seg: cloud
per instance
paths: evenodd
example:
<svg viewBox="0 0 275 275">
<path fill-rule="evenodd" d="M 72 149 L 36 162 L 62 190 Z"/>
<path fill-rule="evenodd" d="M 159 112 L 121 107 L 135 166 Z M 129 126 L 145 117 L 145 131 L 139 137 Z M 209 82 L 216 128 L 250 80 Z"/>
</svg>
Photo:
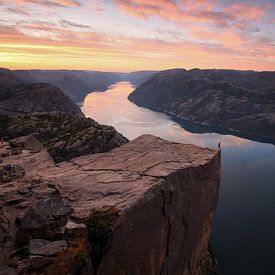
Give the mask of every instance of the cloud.
<svg viewBox="0 0 275 275">
<path fill-rule="evenodd" d="M 0 55 L 1 65 L 9 67 L 54 68 L 61 66 L 65 68 L 75 68 L 115 70 L 162 69 L 176 67 L 230 68 L 241 69 L 274 69 L 275 56 L 275 48 L 273 36 L 262 30 L 261 20 L 270 20 L 274 17 L 264 17 L 268 11 L 264 5 L 237 5 L 235 0 L 233 4 L 221 6 L 221 0 L 179 0 L 175 1 L 161 0 L 150 1 L 146 0 L 114 0 L 122 12 L 118 14 L 116 9 L 107 1 L 92 1 L 36 0 L 8 0 L 9 4 L 2 6 L 2 15 L 6 14 L 7 8 L 11 8 L 4 19 L 0 20 Z M 74 8 L 84 4 L 88 4 L 84 16 L 91 14 L 91 21 L 86 26 L 87 18 L 82 18 Z M 62 10 L 55 11 L 54 15 L 48 16 L 48 10 L 44 7 L 48 3 L 53 7 L 72 7 L 67 13 Z M 118 31 L 121 22 L 126 23 L 125 32 Z M 25 16 L 21 11 L 30 12 L 33 16 Z M 21 3 L 21 5 L 8 5 L 11 3 Z M 156 17 L 162 20 L 155 20 L 150 17 Z M 100 18 L 99 22 L 95 22 L 95 18 Z M 238 7 L 241 13 L 235 12 Z M 41 6 L 30 5 L 35 3 Z M 142 31 L 146 26 L 146 32 Z"/>
<path fill-rule="evenodd" d="M 9 4 L 35 4 L 47 6 L 60 7 L 78 7 L 82 6 L 81 2 L 77 0 L 9 0 Z"/>
<path fill-rule="evenodd" d="M 129 15 L 146 18 L 156 16 L 170 21 L 174 21 L 180 23 L 206 23 L 219 28 L 226 28 L 233 25 L 237 28 L 248 31 L 259 31 L 249 23 L 253 20 L 257 21 L 267 14 L 268 10 L 267 5 L 256 5 L 237 3 L 232 4 L 224 7 L 221 1 L 215 0 L 184 0 L 176 2 L 167 0 L 157 0 L 153 2 L 145 0 L 116 0 L 116 2 L 121 11 Z"/>
<path fill-rule="evenodd" d="M 92 28 L 88 25 L 81 24 L 75 23 L 64 19 L 59 21 L 61 26 L 64 28 L 71 27 L 73 27 L 83 29 L 88 29 Z"/>
<path fill-rule="evenodd" d="M 267 9 L 268 7 L 263 5 L 259 5 L 259 6 L 241 3 L 235 3 L 225 8 L 224 12 L 229 15 L 237 19 L 244 19 L 248 21 L 251 20 L 258 20 L 262 18 L 263 16 L 267 14 Z"/>
<path fill-rule="evenodd" d="M 27 10 L 22 8 L 23 7 L 7 7 L 6 10 L 9 13 L 11 13 L 25 16 L 29 16 L 30 14 Z"/>
</svg>

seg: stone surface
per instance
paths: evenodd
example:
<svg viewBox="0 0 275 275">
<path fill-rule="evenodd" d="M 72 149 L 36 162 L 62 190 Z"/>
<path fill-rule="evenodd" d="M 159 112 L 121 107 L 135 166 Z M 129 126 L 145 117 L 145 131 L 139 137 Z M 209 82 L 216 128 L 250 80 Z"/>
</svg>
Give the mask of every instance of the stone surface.
<svg viewBox="0 0 275 275">
<path fill-rule="evenodd" d="M 134 92 L 129 95 L 129 99 L 139 105 L 170 114 L 175 118 L 212 126 L 216 127 L 215 131 L 224 131 L 224 129 L 236 131 L 240 134 L 271 138 L 274 142 L 275 136 L 275 72 L 262 72 L 248 71 L 226 70 L 206 70 L 194 69 L 189 71 L 182 69 L 173 69 L 160 72 L 156 74 L 147 81 L 141 84 Z"/>
<path fill-rule="evenodd" d="M 29 243 L 29 252 L 31 255 L 50 256 L 56 255 L 57 253 L 64 252 L 67 248 L 67 244 L 65 240 L 61 240 L 53 241 L 51 242 L 46 240 L 40 239 L 31 239 Z"/>
<path fill-rule="evenodd" d="M 27 214 L 23 218 L 18 232 L 18 236 L 17 241 L 21 244 L 25 242 L 29 238 L 42 238 L 53 239 L 57 238 L 61 233 L 61 227 L 66 224 L 66 217 L 71 214 L 73 210 L 68 200 L 64 198 L 62 198 L 58 192 L 56 192 L 47 197 L 43 198 L 37 202 L 32 205 Z"/>
<path fill-rule="evenodd" d="M 68 221 L 65 227 L 65 233 L 71 236 L 87 236 L 88 231 L 87 230 L 87 226 L 83 223 L 77 223 L 70 221 Z"/>
<path fill-rule="evenodd" d="M 128 142 L 126 138 L 117 132 L 113 127 L 99 124 L 92 119 L 75 116 L 69 114 L 58 112 L 52 112 L 50 113 L 36 113 L 14 116 L 0 115 L 0 137 L 11 141 L 11 146 L 19 146 L 27 149 L 36 150 L 41 150 L 41 145 L 34 139 L 36 138 L 46 147 L 56 162 L 59 162 L 83 155 L 109 151 L 112 149 Z M 9 154 L 9 152 L 3 151 L 4 154 Z M 31 135 L 26 137 L 21 136 Z"/>
<path fill-rule="evenodd" d="M 32 256 L 32 254 L 29 258 L 29 268 L 30 270 L 34 270 L 41 269 L 41 268 L 46 266 L 55 262 L 55 259 L 50 257 L 40 256 L 36 256 L 38 255 Z"/>
<path fill-rule="evenodd" d="M 31 135 L 24 136 L 11 140 L 9 140 L 9 145 L 10 143 L 11 147 L 17 147 L 23 149 L 27 149 L 33 152 L 38 152 L 45 148 L 43 146 L 32 133 Z"/>
<path fill-rule="evenodd" d="M 0 267 L 0 275 L 16 275 L 17 273 L 15 269 L 11 267 Z"/>
<path fill-rule="evenodd" d="M 0 254 L 0 265 L 9 261 L 9 252 L 25 244 L 28 240 L 36 238 L 56 241 L 65 238 L 68 248 L 56 258 L 55 263 L 48 264 L 45 258 L 31 258 L 34 268 L 41 266 L 54 274 L 58 271 L 74 272 L 86 265 L 91 275 L 95 271 L 97 275 L 110 274 L 167 274 L 204 275 L 207 258 L 207 247 L 218 196 L 220 169 L 220 151 L 188 145 L 169 142 L 149 135 L 145 135 L 109 152 L 78 157 L 69 161 L 56 164 L 45 149 L 36 153 L 24 149 L 20 155 L 11 155 L 3 159 L 3 165 L 20 165 L 27 172 L 23 177 L 0 185 L 0 192 L 4 211 L 9 213 L 9 221 L 6 225 L 9 229 L 10 238 L 2 243 Z M 15 196 L 21 196 L 24 201 L 31 202 L 27 208 L 19 208 L 14 205 L 6 205 L 6 201 Z M 86 224 L 88 236 L 76 237 L 67 232 L 84 225 L 76 225 L 70 222 Z M 31 196 L 17 193 L 18 188 L 32 189 Z M 0 151 L 9 150 L 6 143 Z M 19 223 L 14 223 L 18 216 L 22 217 Z M 23 254 L 17 262 L 25 259 Z"/>
</svg>

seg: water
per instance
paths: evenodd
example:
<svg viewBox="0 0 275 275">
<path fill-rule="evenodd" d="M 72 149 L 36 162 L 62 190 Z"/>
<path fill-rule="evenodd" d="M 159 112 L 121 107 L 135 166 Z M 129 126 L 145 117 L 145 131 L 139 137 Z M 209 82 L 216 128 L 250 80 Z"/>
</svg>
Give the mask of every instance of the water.
<svg viewBox="0 0 275 275">
<path fill-rule="evenodd" d="M 209 133 L 192 133 L 189 124 L 187 128 L 183 123 L 179 124 L 173 121 L 167 115 L 139 107 L 127 100 L 127 96 L 133 89 L 128 82 L 120 82 L 110 87 L 109 91 L 89 94 L 85 99 L 82 109 L 86 116 L 91 117 L 100 123 L 114 126 L 117 130 L 131 140 L 143 134 L 152 134 L 168 140 L 184 143 L 189 143 L 206 147 L 216 148 L 219 141 L 222 146 L 222 174 L 220 196 L 214 224 L 211 243 L 224 275 L 270 275 L 275 274 L 275 267 L 274 263 L 275 257 L 275 146 L 271 144 L 258 142 L 231 135 L 218 134 L 208 128 Z M 198 126 L 196 126 L 196 132 L 200 132 Z M 202 127 L 201 132 L 205 132 L 205 128 Z"/>
</svg>

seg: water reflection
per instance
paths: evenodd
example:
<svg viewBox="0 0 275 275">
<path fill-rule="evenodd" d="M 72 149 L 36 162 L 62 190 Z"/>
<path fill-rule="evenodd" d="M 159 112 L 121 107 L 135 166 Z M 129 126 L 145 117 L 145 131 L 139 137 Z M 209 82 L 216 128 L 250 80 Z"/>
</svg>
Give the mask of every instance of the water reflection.
<svg viewBox="0 0 275 275">
<path fill-rule="evenodd" d="M 82 109 L 85 114 L 101 123 L 113 126 L 131 140 L 143 134 L 153 134 L 172 141 L 188 143 L 215 148 L 220 140 L 222 147 L 222 177 L 220 195 L 212 237 L 212 245 L 222 267 L 223 275 L 266 275 L 275 274 L 274 260 L 275 250 L 275 221 L 274 217 L 275 201 L 275 145 L 257 142 L 231 135 L 225 135 L 214 133 L 204 133 L 205 129 L 200 130 L 198 125 L 196 133 L 192 133 L 189 127 L 181 126 L 170 119 L 167 115 L 139 107 L 127 100 L 127 96 L 133 90 L 128 82 L 121 82 L 110 87 L 109 91 L 102 93 L 92 93 L 87 96 L 83 104 Z"/>
<path fill-rule="evenodd" d="M 206 146 L 216 148 L 218 143 L 221 142 L 222 146 L 242 145 L 250 141 L 230 135 L 221 135 L 214 133 L 195 134 L 185 130 L 177 123 L 171 120 L 167 115 L 136 106 L 126 98 L 133 89 L 131 85 L 127 82 L 119 82 L 118 84 L 112 85 L 108 91 L 103 93 L 101 92 L 89 94 L 85 99 L 82 109 L 85 114 L 104 124 L 108 124 L 113 126 L 126 137 L 131 140 L 143 134 L 147 134 L 149 133 L 173 141 L 184 143 L 192 143 L 201 146 Z"/>
</svg>

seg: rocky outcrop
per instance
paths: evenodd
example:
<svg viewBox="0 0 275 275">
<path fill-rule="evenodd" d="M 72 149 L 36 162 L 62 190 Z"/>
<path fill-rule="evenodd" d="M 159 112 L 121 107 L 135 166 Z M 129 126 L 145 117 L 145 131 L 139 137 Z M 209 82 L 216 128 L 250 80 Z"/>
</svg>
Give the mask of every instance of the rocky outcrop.
<svg viewBox="0 0 275 275">
<path fill-rule="evenodd" d="M 148 134 L 109 152 L 78 157 L 69 161 L 56 164 L 45 149 L 33 150 L 25 148 L 17 155 L 11 154 L 11 143 L 4 143 L 0 150 L 2 157 L 1 167 L 14 166 L 20 167 L 25 173 L 15 178 L 11 178 L 6 182 L 0 182 L 0 247 L 0 273 L 8 269 L 13 274 L 23 273 L 50 274 L 167 274 L 202 275 L 206 271 L 207 247 L 218 196 L 220 171 L 220 151 L 169 142 Z"/>
<path fill-rule="evenodd" d="M 160 72 L 156 74 L 147 81 L 140 85 L 134 92 L 129 95 L 129 99 L 139 105 L 167 113 L 177 118 L 181 118 L 190 121 L 231 130 L 238 132 L 256 136 L 275 138 L 275 72 L 236 71 L 232 70 L 202 70 L 196 69 L 188 71 L 181 69 L 175 69 Z"/>
<path fill-rule="evenodd" d="M 33 134 L 47 149 L 56 162 L 67 160 L 78 156 L 102 152 L 106 152 L 112 149 L 128 142 L 128 140 L 116 131 L 113 127 L 99 124 L 95 121 L 91 119 L 60 112 L 52 112 L 50 113 L 33 113 L 22 115 L 0 115 L 0 138 L 7 140 L 18 138 L 24 135 L 29 135 Z M 35 142 L 29 136 L 29 140 L 24 140 L 24 145 L 20 139 L 16 140 L 11 143 L 13 148 L 19 147 L 28 149 L 30 143 L 34 148 Z M 39 145 L 35 146 L 39 149 Z"/>
<path fill-rule="evenodd" d="M 0 114 L 16 114 L 20 113 L 41 112 L 46 112 L 57 111 L 69 113 L 75 116 L 84 116 L 80 108 L 67 96 L 59 89 L 46 83 L 26 83 L 17 78 L 11 71 L 2 69 L 0 72 Z"/>
</svg>

